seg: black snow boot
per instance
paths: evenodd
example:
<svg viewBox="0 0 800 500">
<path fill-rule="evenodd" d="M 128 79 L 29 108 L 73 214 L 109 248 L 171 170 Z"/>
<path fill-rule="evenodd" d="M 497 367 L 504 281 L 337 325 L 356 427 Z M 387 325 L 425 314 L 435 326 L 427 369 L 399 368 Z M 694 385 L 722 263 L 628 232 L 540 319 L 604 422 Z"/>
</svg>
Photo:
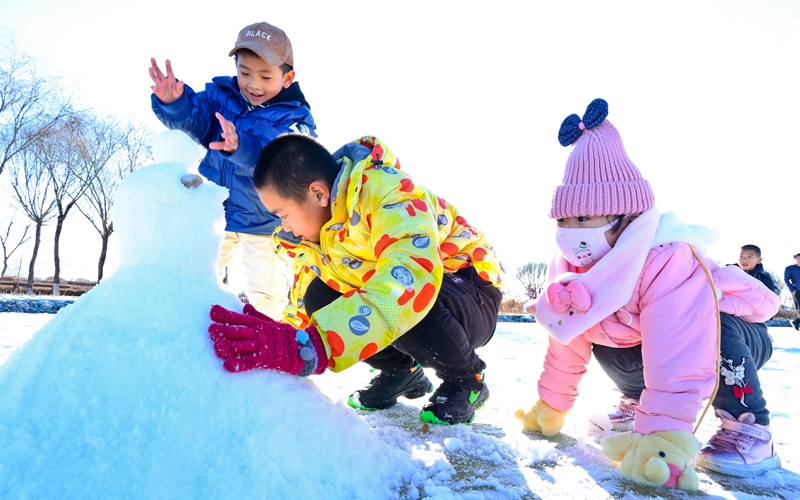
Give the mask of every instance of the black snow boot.
<svg viewBox="0 0 800 500">
<path fill-rule="evenodd" d="M 444 381 L 437 389 L 428 402 L 423 407 L 420 416 L 421 420 L 428 423 L 446 425 L 464 423 L 471 423 L 474 419 L 476 410 L 482 408 L 489 397 L 489 391 L 483 380 L 483 374 L 481 373 L 467 379 Z"/>
<path fill-rule="evenodd" d="M 378 375 L 374 377 L 366 387 L 354 392 L 348 399 L 348 405 L 354 408 L 364 410 L 376 410 L 392 408 L 397 402 L 397 398 L 401 396 L 411 399 L 419 398 L 433 391 L 433 385 L 425 375 L 421 366 L 417 364 L 410 369 L 399 368 L 389 371 L 382 370 Z"/>
</svg>

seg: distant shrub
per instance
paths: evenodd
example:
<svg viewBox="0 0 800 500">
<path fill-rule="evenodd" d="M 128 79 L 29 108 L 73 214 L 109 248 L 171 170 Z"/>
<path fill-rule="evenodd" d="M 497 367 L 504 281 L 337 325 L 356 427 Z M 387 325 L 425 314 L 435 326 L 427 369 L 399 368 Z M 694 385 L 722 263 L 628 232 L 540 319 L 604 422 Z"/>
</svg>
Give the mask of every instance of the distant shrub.
<svg viewBox="0 0 800 500">
<path fill-rule="evenodd" d="M 527 301 L 527 299 L 513 297 L 509 298 L 504 298 L 501 304 L 499 313 L 503 314 L 524 314 L 525 312 L 523 306 Z"/>
<path fill-rule="evenodd" d="M 798 313 L 797 309 L 794 308 L 786 309 L 782 307 L 774 317 L 776 319 L 786 319 L 791 320 L 797 317 Z"/>
</svg>

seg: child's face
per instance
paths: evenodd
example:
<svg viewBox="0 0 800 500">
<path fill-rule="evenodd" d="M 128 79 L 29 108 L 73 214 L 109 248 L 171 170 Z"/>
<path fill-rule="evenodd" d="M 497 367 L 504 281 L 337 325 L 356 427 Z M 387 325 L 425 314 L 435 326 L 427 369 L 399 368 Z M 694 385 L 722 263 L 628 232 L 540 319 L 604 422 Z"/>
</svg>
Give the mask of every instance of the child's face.
<svg viewBox="0 0 800 500">
<path fill-rule="evenodd" d="M 299 238 L 316 243 L 320 243 L 320 234 L 323 226 L 331 219 L 330 202 L 330 189 L 322 182 L 316 181 L 310 184 L 305 200 L 301 203 L 289 198 L 283 198 L 272 188 L 266 188 L 257 190 L 260 199 L 269 212 L 279 217 L 284 230 L 291 232 Z"/>
<path fill-rule="evenodd" d="M 236 56 L 237 79 L 239 88 L 251 105 L 257 106 L 266 102 L 273 98 L 284 88 L 288 88 L 293 81 L 295 73 L 293 69 L 283 75 L 279 66 L 272 66 L 259 57 L 245 51 L 240 51 Z"/>
<path fill-rule="evenodd" d="M 739 264 L 741 268 L 747 271 L 753 270 L 762 260 L 762 258 L 756 255 L 755 251 L 749 250 L 742 250 L 739 257 Z"/>
<path fill-rule="evenodd" d="M 572 217 L 557 219 L 557 226 L 565 228 L 598 228 L 615 221 L 615 216 L 579 216 L 577 217 Z M 611 247 L 613 247 L 627 223 L 623 220 L 623 227 L 619 230 L 613 233 L 613 229 L 605 232 L 606 239 Z"/>
</svg>

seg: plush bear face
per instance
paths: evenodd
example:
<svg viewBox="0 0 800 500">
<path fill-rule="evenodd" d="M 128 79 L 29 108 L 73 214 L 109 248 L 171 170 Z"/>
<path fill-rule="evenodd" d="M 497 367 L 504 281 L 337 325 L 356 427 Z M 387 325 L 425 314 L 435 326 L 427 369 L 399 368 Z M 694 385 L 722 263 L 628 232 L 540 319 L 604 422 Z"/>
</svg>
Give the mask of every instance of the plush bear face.
<svg viewBox="0 0 800 500">
<path fill-rule="evenodd" d="M 646 435 L 633 432 L 625 433 L 602 439 L 603 452 L 613 460 L 621 460 L 620 467 L 623 476 L 638 483 L 654 486 L 664 485 L 683 489 L 696 490 L 699 486 L 699 479 L 690 464 L 699 448 L 699 443 L 693 435 L 685 431 L 661 431 Z"/>
</svg>

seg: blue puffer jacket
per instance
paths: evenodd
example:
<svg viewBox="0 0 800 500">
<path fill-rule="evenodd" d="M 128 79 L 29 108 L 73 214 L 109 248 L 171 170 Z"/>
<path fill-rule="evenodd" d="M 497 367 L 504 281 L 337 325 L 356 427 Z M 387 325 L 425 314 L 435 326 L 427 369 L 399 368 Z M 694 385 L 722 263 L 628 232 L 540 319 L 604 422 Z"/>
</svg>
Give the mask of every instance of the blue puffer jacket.
<svg viewBox="0 0 800 500">
<path fill-rule="evenodd" d="M 307 102 L 296 81 L 262 106 L 252 107 L 239 90 L 236 77 L 214 77 L 212 82 L 206 84 L 205 91 L 196 92 L 185 84 L 183 95 L 173 103 L 163 104 L 155 95 L 151 95 L 152 108 L 158 119 L 170 129 L 181 130 L 207 149 L 210 142 L 221 141 L 221 126 L 214 112 L 219 112 L 236 126 L 239 143 L 237 150 L 232 153 L 209 149 L 199 166 L 200 173 L 213 182 L 229 189 L 229 196 L 224 203 L 227 231 L 269 235 L 279 224 L 279 219 L 269 213 L 259 199 L 253 185 L 252 178 L 255 163 L 262 148 L 280 134 L 290 132 L 302 132 L 316 137 L 314 131 L 316 127 Z"/>
<path fill-rule="evenodd" d="M 794 264 L 786 267 L 784 274 L 784 280 L 790 292 L 794 292 L 800 289 L 800 267 Z"/>
</svg>

